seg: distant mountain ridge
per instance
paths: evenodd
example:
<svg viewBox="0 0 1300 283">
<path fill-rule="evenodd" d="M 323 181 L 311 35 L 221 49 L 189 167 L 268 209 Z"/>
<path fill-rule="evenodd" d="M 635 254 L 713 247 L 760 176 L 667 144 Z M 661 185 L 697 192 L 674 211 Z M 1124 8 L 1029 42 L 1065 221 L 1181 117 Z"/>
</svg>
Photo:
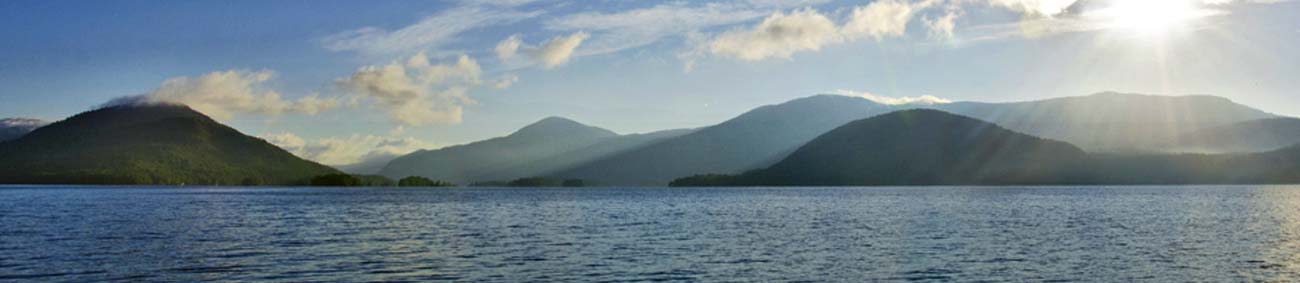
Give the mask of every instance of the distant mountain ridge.
<svg viewBox="0 0 1300 283">
<path fill-rule="evenodd" d="M 1086 152 L 1067 143 L 1043 139 L 1019 133 L 976 119 L 935 110 L 919 109 L 900 111 L 852 122 L 821 135 L 770 167 L 734 176 L 701 176 L 676 180 L 673 185 L 776 185 L 827 186 L 941 185 L 998 184 L 1039 184 L 1068 179 L 1068 169 L 1084 160 Z"/>
<path fill-rule="evenodd" d="M 245 135 L 185 106 L 165 104 L 111 106 L 85 112 L 38 129 L 17 139 L 0 143 L 0 169 L 0 183 L 67 184 L 157 184 L 178 185 L 303 184 L 313 176 L 338 172 L 332 168 L 299 158 L 263 140 Z"/>
<path fill-rule="evenodd" d="M 1207 96 L 1162 96 L 1104 92 L 1093 95 L 1007 103 L 964 102 L 896 105 L 876 103 L 866 98 L 836 95 L 819 95 L 792 100 L 785 103 L 760 107 L 717 125 L 703 128 L 696 132 L 599 160 L 557 173 L 554 177 L 587 179 L 606 184 L 663 185 L 675 178 L 692 174 L 709 173 L 733 174 L 770 165 L 818 135 L 851 121 L 900 110 L 915 109 L 935 109 L 987 121 L 1017 132 L 1073 143 L 1088 151 L 1103 152 L 1155 152 L 1187 132 L 1276 116 L 1219 97 Z"/>
<path fill-rule="evenodd" d="M 16 139 L 38 128 L 49 124 L 49 122 L 44 120 L 28 118 L 5 118 L 0 120 L 0 142 Z"/>
<path fill-rule="evenodd" d="M 421 150 L 392 160 L 379 173 L 390 178 L 416 176 L 462 184 L 487 181 L 507 180 L 544 174 L 595 158 L 614 153 L 660 139 L 672 136 L 679 132 L 668 131 L 654 134 L 621 136 L 611 131 L 559 117 L 549 117 L 522 128 L 507 136 L 434 150 Z"/>
<path fill-rule="evenodd" d="M 1167 145 L 1168 151 L 1175 153 L 1233 153 L 1272 151 L 1293 145 L 1300 144 L 1300 118 L 1280 117 L 1246 121 L 1228 125 L 1199 130 L 1182 135 Z"/>
<path fill-rule="evenodd" d="M 680 178 L 672 182 L 672 186 L 877 186 L 946 185 L 1089 185 L 1110 184 L 1123 185 L 1146 184 L 1291 184 L 1300 182 L 1300 145 L 1267 152 L 1244 154 L 1107 154 L 1087 153 L 1067 143 L 1043 139 L 1015 132 L 987 122 L 936 110 L 906 110 L 852 122 L 817 138 L 773 166 L 740 174 L 704 174 Z"/>
<path fill-rule="evenodd" d="M 769 163 L 822 133 L 851 121 L 894 110 L 895 106 L 880 104 L 861 98 L 836 95 L 817 95 L 780 104 L 760 107 L 717 125 L 700 129 L 691 133 L 597 160 L 553 175 L 558 178 L 573 178 L 587 180 L 599 184 L 663 185 L 674 178 L 704 172 L 734 172 L 755 168 Z"/>
<path fill-rule="evenodd" d="M 1178 96 L 1164 96 L 1108 92 L 1085 96 L 1067 97 L 1025 102 L 1001 103 L 961 102 L 933 106 L 932 108 L 980 119 L 1017 131 L 1042 137 L 1070 142 L 1091 152 L 1132 152 L 1157 151 L 1189 132 L 1223 126 L 1246 121 L 1278 117 L 1272 114 L 1242 105 L 1222 97 L 1202 95 Z"/>
</svg>

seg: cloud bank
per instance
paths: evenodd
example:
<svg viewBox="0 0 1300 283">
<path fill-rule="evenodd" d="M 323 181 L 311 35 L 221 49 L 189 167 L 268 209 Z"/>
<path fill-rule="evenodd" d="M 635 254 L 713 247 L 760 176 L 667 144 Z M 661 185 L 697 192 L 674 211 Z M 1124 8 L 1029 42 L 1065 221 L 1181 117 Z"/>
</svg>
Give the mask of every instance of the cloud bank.
<svg viewBox="0 0 1300 283">
<path fill-rule="evenodd" d="M 166 80 L 156 89 L 144 95 L 114 99 L 105 105 L 156 103 L 168 103 L 183 104 L 218 120 L 228 120 L 239 114 L 277 115 L 287 113 L 313 115 L 341 106 L 338 98 L 322 98 L 316 94 L 311 94 L 292 101 L 284 99 L 280 93 L 270 89 L 265 84 L 275 76 L 274 72 L 266 70 L 258 71 L 243 71 L 229 70 L 213 72 L 196 77 L 179 77 Z"/>
<path fill-rule="evenodd" d="M 929 95 L 925 95 L 917 97 L 893 97 L 878 95 L 869 92 L 846 90 L 837 90 L 832 92 L 832 93 L 840 95 L 860 97 L 877 103 L 888 105 L 931 105 L 952 103 L 953 101 Z"/>
<path fill-rule="evenodd" d="M 394 62 L 381 66 L 368 66 L 360 68 L 349 77 L 337 80 L 336 85 L 359 98 L 374 101 L 376 106 L 385 112 L 392 121 L 400 125 L 457 124 L 461 122 L 464 106 L 477 103 L 466 94 L 468 90 L 481 84 L 482 69 L 477 62 L 465 55 L 461 55 L 454 63 L 444 64 L 434 64 L 421 52 L 402 62 Z"/>
<path fill-rule="evenodd" d="M 386 162 L 396 157 L 407 154 L 416 150 L 433 147 L 435 145 L 413 138 L 384 137 L 373 135 L 353 135 L 346 137 L 340 137 L 324 138 L 316 141 L 310 142 L 295 134 L 285 133 L 262 135 L 263 139 L 300 157 L 328 165 L 335 166 L 351 165 L 361 163 Z"/>
</svg>

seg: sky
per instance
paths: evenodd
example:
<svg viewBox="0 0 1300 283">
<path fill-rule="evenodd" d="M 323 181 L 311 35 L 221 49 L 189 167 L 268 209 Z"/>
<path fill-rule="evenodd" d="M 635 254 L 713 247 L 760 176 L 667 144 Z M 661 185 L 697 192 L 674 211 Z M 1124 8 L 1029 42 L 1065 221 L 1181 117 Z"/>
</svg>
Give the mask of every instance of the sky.
<svg viewBox="0 0 1300 283">
<path fill-rule="evenodd" d="M 500 136 L 547 116 L 559 116 L 625 133 L 708 126 L 757 107 L 817 94 L 859 95 L 885 103 L 968 101 L 1021 101 L 1113 91 L 1173 95 L 1210 93 L 1281 115 L 1300 115 L 1300 20 L 1300 2 L 1281 0 L 887 0 L 865 1 L 808 0 L 632 1 L 613 0 L 355 1 L 311 0 L 257 1 L 44 1 L 10 0 L 0 4 L 0 117 L 31 117 L 54 121 L 116 101 L 182 102 L 249 135 L 260 136 L 300 156 L 335 166 Z"/>
</svg>

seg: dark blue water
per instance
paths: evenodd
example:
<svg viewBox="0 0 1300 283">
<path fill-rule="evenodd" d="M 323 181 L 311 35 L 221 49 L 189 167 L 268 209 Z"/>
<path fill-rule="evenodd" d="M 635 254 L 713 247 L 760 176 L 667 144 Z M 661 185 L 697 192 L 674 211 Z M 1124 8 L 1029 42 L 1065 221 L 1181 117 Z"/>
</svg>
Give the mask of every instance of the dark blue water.
<svg viewBox="0 0 1300 283">
<path fill-rule="evenodd" d="M 412 189 L 0 187 L 0 281 L 420 281 L 441 280 L 482 282 L 561 281 L 972 281 L 1300 281 L 1300 187 L 872 188 L 694 189 Z"/>
</svg>

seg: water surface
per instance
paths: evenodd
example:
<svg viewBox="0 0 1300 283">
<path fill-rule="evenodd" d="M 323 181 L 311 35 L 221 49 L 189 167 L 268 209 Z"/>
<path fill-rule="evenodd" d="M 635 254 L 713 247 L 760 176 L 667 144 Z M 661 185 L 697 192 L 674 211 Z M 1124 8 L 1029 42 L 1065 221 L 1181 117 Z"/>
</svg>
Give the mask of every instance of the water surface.
<svg viewBox="0 0 1300 283">
<path fill-rule="evenodd" d="M 433 281 L 513 282 L 530 281 L 970 281 L 1300 281 L 1300 187 L 1010 187 L 683 189 L 648 188 L 496 189 L 486 188 L 414 189 L 37 187 L 0 187 L 0 281 Z"/>
</svg>

